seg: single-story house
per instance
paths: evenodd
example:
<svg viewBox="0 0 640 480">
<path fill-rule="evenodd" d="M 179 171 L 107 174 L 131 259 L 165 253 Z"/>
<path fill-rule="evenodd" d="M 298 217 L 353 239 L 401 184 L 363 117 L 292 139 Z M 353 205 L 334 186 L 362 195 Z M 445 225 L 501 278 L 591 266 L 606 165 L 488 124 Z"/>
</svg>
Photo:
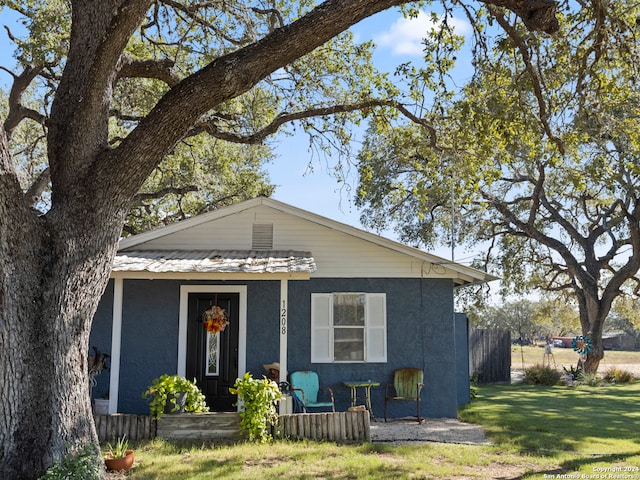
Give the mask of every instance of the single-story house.
<svg viewBox="0 0 640 480">
<path fill-rule="evenodd" d="M 166 373 L 195 378 L 213 411 L 235 410 L 235 399 L 227 389 L 247 371 L 259 378 L 267 374 L 262 365 L 279 361 L 282 380 L 289 371 L 312 370 L 318 373 L 321 385 L 333 387 L 337 411 L 350 407 L 350 392 L 343 381 L 370 380 L 381 384 L 370 391 L 374 414 L 381 416 L 385 385 L 392 382 L 395 369 L 416 366 L 424 371 L 425 385 L 422 395 L 422 415 L 428 417 L 457 417 L 457 405 L 469 400 L 466 316 L 454 314 L 454 290 L 460 286 L 491 281 L 496 277 L 263 196 L 121 240 L 110 280 L 95 316 L 89 344 L 111 355 L 111 369 L 100 375 L 92 397 L 109 396 L 109 412 L 149 414 L 148 402 L 141 397 L 154 378 Z M 220 307 L 229 323 L 222 332 L 212 333 L 206 329 L 215 307 Z M 389 416 L 415 415 L 415 405 L 399 402 L 390 406 Z"/>
</svg>

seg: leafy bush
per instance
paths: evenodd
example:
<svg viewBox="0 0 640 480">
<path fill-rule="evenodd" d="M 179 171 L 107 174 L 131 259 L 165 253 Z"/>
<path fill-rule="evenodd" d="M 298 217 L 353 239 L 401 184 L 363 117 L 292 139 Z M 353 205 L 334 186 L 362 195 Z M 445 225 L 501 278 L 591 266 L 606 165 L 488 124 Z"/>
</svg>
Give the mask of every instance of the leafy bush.
<svg viewBox="0 0 640 480">
<path fill-rule="evenodd" d="M 578 366 L 574 367 L 575 366 L 570 366 L 569 368 L 563 367 L 563 369 L 567 377 L 567 381 L 572 381 L 577 380 L 579 375 L 582 373 L 582 369 Z"/>
<path fill-rule="evenodd" d="M 240 430 L 247 433 L 250 441 L 260 441 L 262 444 L 272 438 L 271 427 L 277 424 L 278 416 L 276 409 L 275 402 L 281 398 L 281 395 L 277 384 L 265 377 L 261 380 L 254 379 L 248 371 L 242 379 L 238 378 L 230 392 L 238 396 L 238 403 L 242 402 L 243 409 L 239 414 L 241 419 L 240 424 Z"/>
<path fill-rule="evenodd" d="M 97 454 L 98 450 L 97 446 L 90 444 L 84 444 L 71 449 L 60 462 L 58 462 L 48 469 L 44 476 L 40 477 L 40 480 L 99 480 L 102 478 L 103 466 Z"/>
<path fill-rule="evenodd" d="M 614 367 L 607 370 L 603 379 L 605 382 L 614 384 L 624 383 L 631 383 L 635 381 L 635 377 L 631 372 Z"/>
<path fill-rule="evenodd" d="M 576 379 L 578 384 L 583 385 L 594 387 L 598 386 L 602 386 L 603 382 L 595 373 L 590 373 L 582 372 L 578 374 Z"/>
<path fill-rule="evenodd" d="M 470 380 L 470 399 L 471 401 L 477 398 L 478 387 L 478 380 L 479 376 L 477 372 L 474 372 L 470 377 L 469 382 Z"/>
<path fill-rule="evenodd" d="M 202 412 L 208 412 L 209 408 L 206 404 L 206 398 L 196 384 L 195 379 L 192 382 L 181 376 L 164 374 L 158 378 L 154 379 L 151 386 L 141 395 L 146 399 L 151 398 L 150 405 L 151 415 L 158 420 L 165 412 L 165 408 L 169 402 L 172 412 L 176 412 L 180 410 L 182 406 L 175 400 L 184 394 L 184 411 L 193 413 Z"/>
<path fill-rule="evenodd" d="M 555 385 L 559 383 L 561 378 L 561 373 L 558 371 L 548 366 L 538 364 L 525 369 L 523 383 L 531 385 L 535 384 L 542 385 Z"/>
</svg>

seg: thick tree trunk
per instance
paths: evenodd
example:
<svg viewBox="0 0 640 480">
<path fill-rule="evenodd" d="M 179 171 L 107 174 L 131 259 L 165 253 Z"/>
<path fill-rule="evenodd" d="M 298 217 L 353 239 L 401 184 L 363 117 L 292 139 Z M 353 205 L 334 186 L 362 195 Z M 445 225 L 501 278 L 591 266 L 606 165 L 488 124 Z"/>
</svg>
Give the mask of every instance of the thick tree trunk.
<svg viewBox="0 0 640 480">
<path fill-rule="evenodd" d="M 8 242 L 10 249 L 0 249 L 0 261 L 4 295 L 0 317 L 0 431 L 0 479 L 35 479 L 42 475 L 52 463 L 59 460 L 69 449 L 80 444 L 98 444 L 91 411 L 87 372 L 88 342 L 92 319 L 108 279 L 119 231 L 114 222 L 102 222 L 101 210 L 68 208 L 63 219 L 52 215 L 49 222 L 33 217 L 33 222 L 27 222 L 15 212 L 4 212 L 9 216 L 2 219 L 3 240 Z M 31 226 L 31 231 L 25 231 L 25 224 Z"/>
<path fill-rule="evenodd" d="M 600 361 L 604 358 L 604 353 L 602 337 L 604 322 L 610 310 L 601 300 L 597 298 L 597 293 L 594 293 L 595 298 L 587 298 L 581 307 L 580 311 L 582 334 L 586 336 L 590 339 L 592 345 L 584 364 L 584 369 L 586 373 L 597 373 Z"/>
</svg>

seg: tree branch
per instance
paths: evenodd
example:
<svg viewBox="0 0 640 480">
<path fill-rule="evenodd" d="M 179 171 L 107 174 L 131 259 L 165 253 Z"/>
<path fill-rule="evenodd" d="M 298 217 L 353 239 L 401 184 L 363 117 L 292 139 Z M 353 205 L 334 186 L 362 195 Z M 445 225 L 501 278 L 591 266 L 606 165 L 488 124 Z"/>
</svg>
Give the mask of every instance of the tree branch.
<svg viewBox="0 0 640 480">
<path fill-rule="evenodd" d="M 22 96 L 33 80 L 41 73 L 44 68 L 43 66 L 34 67 L 32 66 L 26 66 L 20 75 L 16 75 L 8 71 L 12 75 L 14 79 L 9 96 L 9 112 L 4 123 L 4 127 L 8 138 L 10 139 L 14 130 L 23 119 L 29 118 L 40 124 L 45 124 L 45 116 L 35 110 L 27 108 L 22 105 Z"/>
<path fill-rule="evenodd" d="M 42 195 L 50 181 L 50 171 L 48 166 L 40 174 L 32 184 L 28 190 L 24 193 L 24 197 L 25 201 L 33 207 L 35 207 L 35 204 L 40 201 Z"/>
<path fill-rule="evenodd" d="M 556 33 L 559 29 L 559 23 L 556 17 L 556 12 L 558 4 L 552 0 L 480 0 L 489 6 L 503 7 L 510 10 L 520 17 L 529 30 L 536 31 L 542 31 L 549 34 Z"/>
<path fill-rule="evenodd" d="M 188 132 L 187 136 L 193 136 L 205 132 L 215 138 L 235 143 L 246 144 L 260 144 L 269 136 L 273 134 L 283 125 L 293 121 L 356 111 L 366 111 L 378 107 L 395 107 L 413 121 L 429 129 L 432 140 L 432 144 L 435 148 L 436 130 L 428 122 L 415 116 L 405 107 L 397 101 L 389 100 L 370 100 L 353 104 L 342 104 L 325 107 L 318 107 L 303 111 L 290 113 L 283 112 L 279 115 L 269 124 L 260 130 L 249 135 L 242 135 L 224 131 L 211 119 L 204 120 L 198 123 Z"/>
<path fill-rule="evenodd" d="M 120 64 L 118 74 L 118 78 L 147 78 L 160 80 L 172 87 L 176 85 L 180 82 L 181 78 L 173 68 L 176 64 L 172 59 L 154 60 L 143 60 L 135 59 L 124 53 L 120 60 Z"/>
<path fill-rule="evenodd" d="M 506 21 L 502 11 L 495 7 L 489 5 L 488 10 L 498 22 L 510 38 L 512 38 L 517 46 L 525 66 L 528 76 L 531 80 L 534 93 L 538 105 L 539 119 L 545 132 L 549 138 L 556 146 L 563 156 L 565 152 L 564 142 L 553 133 L 549 124 L 547 106 L 545 97 L 538 73 L 531 63 L 531 57 L 525 41 L 515 28 Z"/>
<path fill-rule="evenodd" d="M 301 18 L 286 26 L 275 30 L 260 40 L 216 59 L 199 71 L 186 78 L 166 93 L 151 111 L 114 151 L 104 153 L 94 169 L 96 186 L 104 184 L 105 176 L 110 179 L 111 184 L 123 186 L 127 191 L 122 193 L 133 196 L 139 187 L 157 164 L 194 126 L 208 112 L 223 102 L 241 95 L 272 73 L 315 49 L 362 19 L 393 6 L 403 4 L 405 0 L 326 0 Z M 116 179 L 110 178 L 115 170 L 120 176 Z M 511 0 L 520 5 L 523 0 Z"/>
<path fill-rule="evenodd" d="M 184 195 L 190 192 L 195 192 L 199 190 L 197 186 L 193 185 L 181 187 L 167 187 L 155 192 L 139 193 L 134 196 L 132 201 L 132 205 L 140 205 L 144 202 L 150 200 L 158 199 L 170 194 L 177 195 Z"/>
</svg>

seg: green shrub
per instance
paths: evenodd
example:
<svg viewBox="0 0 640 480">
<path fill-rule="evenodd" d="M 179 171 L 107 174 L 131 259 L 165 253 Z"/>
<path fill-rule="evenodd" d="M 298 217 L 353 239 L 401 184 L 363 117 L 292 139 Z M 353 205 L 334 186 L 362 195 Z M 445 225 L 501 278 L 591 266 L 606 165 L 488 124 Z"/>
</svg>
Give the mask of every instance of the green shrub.
<svg viewBox="0 0 640 480">
<path fill-rule="evenodd" d="M 469 382 L 470 380 L 470 399 L 471 401 L 477 398 L 478 390 L 477 385 L 478 387 L 478 380 L 479 376 L 477 372 L 474 372 L 470 377 Z"/>
<path fill-rule="evenodd" d="M 577 367 L 571 366 L 569 368 L 563 367 L 563 369 L 567 377 L 567 381 L 572 381 L 577 380 L 578 376 L 581 374 L 582 370 L 580 367 L 576 366 Z"/>
<path fill-rule="evenodd" d="M 526 368 L 524 374 L 523 383 L 531 385 L 535 384 L 542 385 L 555 385 L 559 383 L 561 378 L 561 372 L 550 367 L 538 364 L 531 367 Z"/>
<path fill-rule="evenodd" d="M 102 463 L 99 459 L 97 446 L 90 444 L 85 444 L 73 448 L 65 455 L 61 461 L 56 463 L 48 469 L 44 476 L 40 477 L 40 480 L 98 480 L 102 479 L 103 467 Z"/>
<path fill-rule="evenodd" d="M 578 384 L 583 385 L 594 387 L 603 385 L 602 380 L 594 373 L 590 373 L 582 372 L 578 374 L 576 379 Z"/>
<path fill-rule="evenodd" d="M 158 378 L 154 379 L 151 386 L 142 394 L 143 399 L 150 399 L 150 411 L 152 416 L 157 419 L 163 416 L 168 400 L 171 407 L 171 411 L 176 412 L 180 410 L 180 406 L 175 399 L 185 394 L 184 411 L 193 413 L 204 412 L 209 412 L 205 397 L 196 384 L 195 379 L 192 382 L 181 376 L 164 374 Z"/>
<path fill-rule="evenodd" d="M 607 370 L 603 379 L 605 382 L 615 384 L 624 383 L 631 383 L 635 381 L 635 377 L 631 372 L 614 367 L 612 367 Z"/>
<path fill-rule="evenodd" d="M 239 414 L 241 419 L 240 424 L 240 428 L 241 432 L 246 432 L 250 441 L 260 441 L 262 444 L 272 438 L 271 427 L 277 424 L 278 416 L 276 409 L 275 402 L 281 398 L 280 392 L 276 383 L 270 380 L 265 377 L 261 380 L 254 379 L 248 371 L 242 379 L 238 378 L 230 392 L 238 396 L 238 403 L 243 404 L 243 409 Z"/>
</svg>

